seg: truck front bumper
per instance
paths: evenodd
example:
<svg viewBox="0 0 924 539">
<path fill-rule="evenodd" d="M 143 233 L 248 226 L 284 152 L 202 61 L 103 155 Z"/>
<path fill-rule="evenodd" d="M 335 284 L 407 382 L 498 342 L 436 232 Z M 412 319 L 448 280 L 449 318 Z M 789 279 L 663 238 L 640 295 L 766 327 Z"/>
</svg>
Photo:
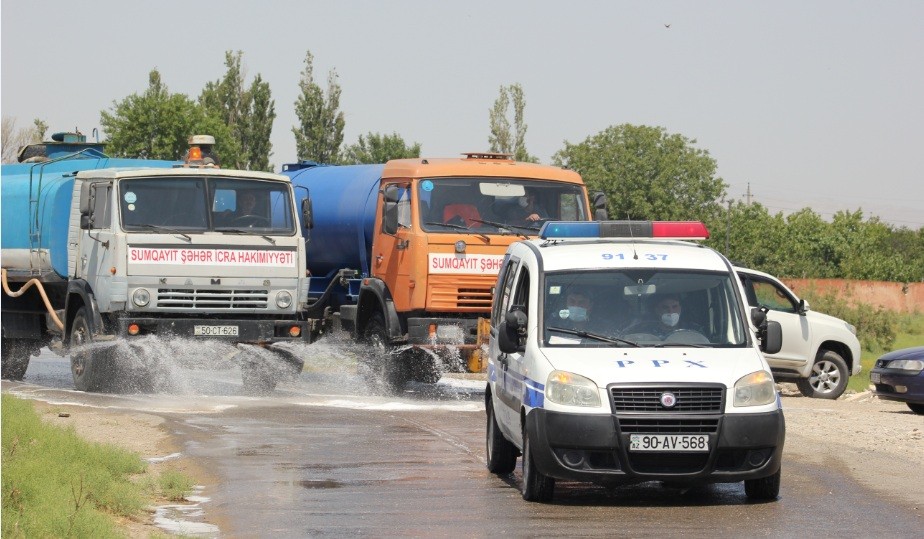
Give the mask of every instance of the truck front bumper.
<svg viewBox="0 0 924 539">
<path fill-rule="evenodd" d="M 311 322 L 292 320 L 272 320 L 197 318 L 154 318 L 128 317 L 117 320 L 117 334 L 127 338 L 144 335 L 158 335 L 184 337 L 199 339 L 214 339 L 232 343 L 263 344 L 270 344 L 278 342 L 310 342 L 312 334 Z"/>
<path fill-rule="evenodd" d="M 663 481 L 682 484 L 697 484 L 717 482 L 733 482 L 770 476 L 780 469 L 785 433 L 785 424 L 782 411 L 754 414 L 727 414 L 709 417 L 719 420 L 717 429 L 709 434 L 709 452 L 637 452 L 628 450 L 630 434 L 621 430 L 618 416 L 559 413 L 536 408 L 526 417 L 526 426 L 536 466 L 543 474 L 560 479 L 608 484 L 625 484 L 652 481 Z"/>
</svg>

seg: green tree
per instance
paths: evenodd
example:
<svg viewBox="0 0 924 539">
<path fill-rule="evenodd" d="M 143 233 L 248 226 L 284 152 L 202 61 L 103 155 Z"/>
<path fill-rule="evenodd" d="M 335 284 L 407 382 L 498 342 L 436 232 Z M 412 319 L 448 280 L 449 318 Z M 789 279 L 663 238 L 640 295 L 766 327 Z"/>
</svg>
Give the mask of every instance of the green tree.
<svg viewBox="0 0 924 539">
<path fill-rule="evenodd" d="M 323 163 L 334 163 L 338 162 L 345 123 L 343 112 L 338 109 L 341 92 L 336 71 L 332 69 L 329 74 L 326 99 L 321 88 L 313 80 L 313 56 L 309 50 L 305 58 L 305 64 L 299 84 L 300 94 L 295 103 L 299 125 L 292 128 L 296 141 L 297 155 L 299 160 L 311 160 Z"/>
<path fill-rule="evenodd" d="M 223 78 L 216 81 L 207 83 L 199 97 L 199 104 L 212 114 L 221 118 L 229 128 L 240 149 L 238 159 L 232 162 L 220 155 L 224 167 L 255 170 L 270 170 L 269 158 L 272 153 L 270 139 L 272 123 L 276 116 L 269 86 L 258 73 L 249 88 L 245 89 L 245 76 L 242 66 L 242 52 L 226 51 L 225 56 L 225 65 L 227 70 Z"/>
<path fill-rule="evenodd" d="M 521 85 L 517 83 L 508 86 L 501 86 L 498 97 L 489 113 L 490 127 L 491 133 L 489 137 L 490 151 L 495 152 L 512 154 L 515 160 L 526 162 L 538 162 L 538 158 L 530 155 L 525 146 L 525 137 L 527 126 L 524 119 L 525 101 L 525 95 Z M 511 100 L 513 104 L 513 133 L 511 133 L 511 123 L 507 116 Z"/>
<path fill-rule="evenodd" d="M 578 144 L 565 143 L 565 147 L 553 156 L 553 163 L 574 169 L 581 174 L 591 191 L 602 191 L 607 194 L 609 215 L 614 218 L 624 219 L 679 220 L 695 219 L 710 221 L 722 214 L 721 201 L 726 193 L 726 183 L 716 175 L 717 164 L 707 151 L 693 147 L 694 141 L 677 134 L 668 134 L 664 128 L 623 124 L 610 127 Z"/>
<path fill-rule="evenodd" d="M 180 160 L 184 157 L 188 148 L 188 137 L 194 134 L 212 134 L 216 139 L 216 151 L 222 160 L 236 161 L 239 151 L 239 146 L 225 123 L 216 115 L 210 114 L 184 94 L 172 94 L 162 80 L 160 73 L 155 69 L 149 73 L 149 85 L 143 94 L 133 94 L 118 102 L 114 102 L 111 111 L 101 111 L 101 124 L 108 137 L 106 152 L 113 156 L 153 159 Z"/>
<path fill-rule="evenodd" d="M 412 145 L 408 146 L 402 137 L 396 133 L 385 135 L 370 132 L 367 136 L 360 135 L 357 143 L 349 146 L 345 150 L 342 162 L 346 164 L 361 164 L 384 163 L 391 159 L 416 158 L 420 156 L 421 144 L 416 142 Z"/>
</svg>

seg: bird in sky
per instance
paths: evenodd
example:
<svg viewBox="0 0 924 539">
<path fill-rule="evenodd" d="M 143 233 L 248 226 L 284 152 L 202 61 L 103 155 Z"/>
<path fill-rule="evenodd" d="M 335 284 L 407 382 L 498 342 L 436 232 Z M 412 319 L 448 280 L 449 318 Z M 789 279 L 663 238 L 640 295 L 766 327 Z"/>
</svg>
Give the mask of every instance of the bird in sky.
<svg viewBox="0 0 924 539">
<path fill-rule="evenodd" d="M 671 24 L 670 23 L 666 23 L 665 25 L 664 23 L 665 28 L 670 28 L 671 26 Z"/>
</svg>

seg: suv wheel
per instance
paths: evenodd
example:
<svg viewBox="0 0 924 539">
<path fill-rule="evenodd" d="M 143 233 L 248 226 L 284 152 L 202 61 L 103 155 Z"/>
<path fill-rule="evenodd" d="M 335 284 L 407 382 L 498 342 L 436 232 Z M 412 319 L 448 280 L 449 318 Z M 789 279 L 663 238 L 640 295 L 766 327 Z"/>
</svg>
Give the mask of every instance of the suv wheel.
<svg viewBox="0 0 924 539">
<path fill-rule="evenodd" d="M 828 399 L 836 399 L 841 396 L 846 388 L 849 375 L 849 371 L 846 362 L 838 353 L 828 350 L 821 350 L 817 356 L 808 378 L 798 380 L 796 384 L 802 394 L 806 397 Z"/>
</svg>

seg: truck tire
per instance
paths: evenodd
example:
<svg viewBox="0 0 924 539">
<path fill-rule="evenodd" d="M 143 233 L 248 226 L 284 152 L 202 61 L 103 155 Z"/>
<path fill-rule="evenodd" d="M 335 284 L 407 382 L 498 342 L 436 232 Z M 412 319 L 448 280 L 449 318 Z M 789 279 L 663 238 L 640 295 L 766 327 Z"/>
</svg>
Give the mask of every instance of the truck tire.
<svg viewBox="0 0 924 539">
<path fill-rule="evenodd" d="M 487 467 L 490 472 L 499 475 L 505 475 L 511 473 L 516 468 L 517 452 L 516 447 L 504 437 L 498 426 L 494 413 L 493 407 L 490 396 L 486 409 L 487 417 L 486 440 L 486 455 Z"/>
<path fill-rule="evenodd" d="M 4 338 L 2 341 L 2 350 L 0 350 L 0 356 L 2 356 L 2 378 L 12 380 L 22 380 L 27 370 L 33 349 L 32 341 L 25 339 L 10 339 Z"/>
<path fill-rule="evenodd" d="M 102 391 L 111 384 L 105 383 L 105 361 L 104 354 L 90 349 L 79 349 L 93 341 L 93 331 L 86 307 L 82 307 L 76 312 L 71 329 L 70 342 L 70 351 L 71 367 L 75 388 L 80 391 L 91 392 Z"/>
<path fill-rule="evenodd" d="M 769 501 L 776 500 L 779 495 L 781 479 L 781 469 L 774 474 L 770 476 L 758 479 L 749 480 L 745 480 L 745 493 L 749 499 L 757 501 Z"/>
<path fill-rule="evenodd" d="M 389 344 L 383 316 L 379 313 L 375 313 L 370 319 L 366 326 L 363 339 L 369 348 L 367 355 L 363 360 L 366 364 L 366 375 L 370 382 L 377 385 L 381 384 L 389 393 L 398 393 L 403 389 L 408 380 L 408 370 L 395 352 L 394 347 Z"/>
<path fill-rule="evenodd" d="M 828 350 L 821 350 L 816 357 L 809 377 L 797 380 L 796 384 L 802 395 L 813 398 L 828 399 L 836 399 L 842 395 L 846 388 L 849 376 L 849 372 L 846 362 L 838 353 Z"/>
<path fill-rule="evenodd" d="M 431 354 L 417 348 L 412 348 L 401 353 L 399 359 L 405 366 L 408 371 L 408 377 L 415 382 L 434 384 L 438 382 L 442 376 L 442 372 L 438 366 L 436 358 Z"/>
<path fill-rule="evenodd" d="M 548 502 L 552 500 L 554 492 L 555 482 L 554 478 L 548 477 L 536 468 L 532 453 L 528 435 L 525 425 L 523 431 L 522 472 L 522 496 L 525 501 Z"/>
</svg>

